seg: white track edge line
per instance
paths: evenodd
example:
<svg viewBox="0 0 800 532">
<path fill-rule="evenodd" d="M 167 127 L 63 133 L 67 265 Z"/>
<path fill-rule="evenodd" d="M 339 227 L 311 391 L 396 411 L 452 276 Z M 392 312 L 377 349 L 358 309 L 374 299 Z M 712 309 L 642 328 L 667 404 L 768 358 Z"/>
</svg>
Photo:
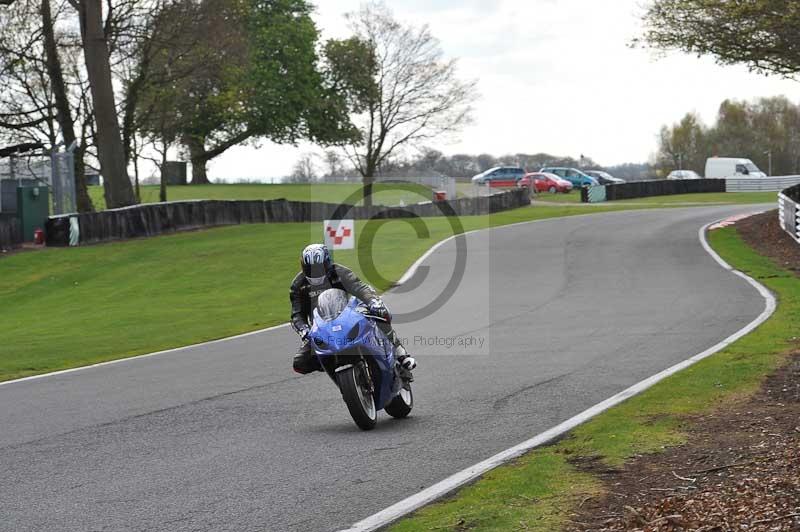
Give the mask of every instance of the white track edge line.
<svg viewBox="0 0 800 532">
<path fill-rule="evenodd" d="M 433 502 L 491 470 L 516 458 L 535 448 L 552 441 L 601 413 L 644 391 L 664 379 L 718 352 L 742 337 L 748 334 L 763 323 L 776 311 L 776 300 L 772 293 L 756 280 L 733 268 L 716 253 L 708 244 L 706 236 L 707 229 L 717 221 L 703 226 L 699 231 L 699 238 L 703 248 L 722 268 L 744 279 L 756 289 L 766 302 L 765 309 L 756 319 L 732 335 L 704 351 L 640 382 L 546 431 L 536 436 L 457 473 L 353 525 L 341 532 L 371 532 L 387 526 L 414 511 Z"/>
<path fill-rule="evenodd" d="M 62 370 L 5 381 L 0 382 L 0 387 L 11 384 L 35 380 L 106 366 L 139 360 L 194 348 L 238 339 L 282 328 L 289 326 L 289 322 L 279 325 L 248 332 L 237 335 L 165 350 L 122 358 L 79 367 Z"/>
<path fill-rule="evenodd" d="M 284 323 L 279 325 L 273 326 L 236 335 L 174 348 L 117 359 L 79 367 L 51 372 L 5 381 L 0 381 L 0 387 L 7 385 L 42 379 L 120 363 L 136 361 L 162 355 L 174 353 L 193 348 L 225 342 L 263 333 L 290 326 L 290 323 Z M 513 227 L 521 225 L 554 220 L 567 217 L 554 217 L 535 220 L 531 220 L 498 226 L 495 226 L 473 230 L 448 237 L 436 243 L 430 248 L 411 266 L 394 286 L 399 286 L 405 283 L 414 275 L 421 264 L 437 249 L 446 243 L 460 236 L 464 236 L 481 231 Z M 588 213 L 579 215 L 567 216 L 571 218 L 579 218 L 599 213 Z M 624 210 L 610 212 L 628 212 Z"/>
</svg>

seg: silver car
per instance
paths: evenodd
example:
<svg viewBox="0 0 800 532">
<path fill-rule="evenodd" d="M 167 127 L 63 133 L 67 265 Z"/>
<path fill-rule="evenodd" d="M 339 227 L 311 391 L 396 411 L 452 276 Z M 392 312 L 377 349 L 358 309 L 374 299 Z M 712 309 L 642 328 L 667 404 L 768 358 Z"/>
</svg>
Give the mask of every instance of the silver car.
<svg viewBox="0 0 800 532">
<path fill-rule="evenodd" d="M 680 180 L 703 179 L 700 175 L 693 171 L 689 170 L 677 170 L 671 172 L 667 177 L 668 180 Z"/>
</svg>

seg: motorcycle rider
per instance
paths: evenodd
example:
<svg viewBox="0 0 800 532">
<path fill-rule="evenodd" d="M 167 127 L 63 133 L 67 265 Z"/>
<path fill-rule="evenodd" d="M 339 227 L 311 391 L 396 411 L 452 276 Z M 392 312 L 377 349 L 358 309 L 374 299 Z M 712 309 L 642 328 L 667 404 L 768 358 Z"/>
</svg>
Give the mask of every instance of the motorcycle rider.
<svg viewBox="0 0 800 532">
<path fill-rule="evenodd" d="M 381 318 L 386 321 L 377 321 L 377 325 L 387 336 L 395 348 L 395 356 L 406 379 L 411 379 L 410 371 L 416 367 L 415 359 L 409 356 L 391 325 L 391 314 L 372 287 L 358 278 L 351 270 L 339 264 L 334 264 L 326 245 L 321 244 L 313 244 L 305 247 L 300 257 L 301 270 L 292 282 L 290 290 L 291 312 L 291 325 L 301 339 L 301 346 L 293 360 L 293 370 L 302 375 L 322 370 L 308 337 L 319 295 L 331 288 L 341 289 L 358 299 L 367 306 L 370 314 Z"/>
</svg>

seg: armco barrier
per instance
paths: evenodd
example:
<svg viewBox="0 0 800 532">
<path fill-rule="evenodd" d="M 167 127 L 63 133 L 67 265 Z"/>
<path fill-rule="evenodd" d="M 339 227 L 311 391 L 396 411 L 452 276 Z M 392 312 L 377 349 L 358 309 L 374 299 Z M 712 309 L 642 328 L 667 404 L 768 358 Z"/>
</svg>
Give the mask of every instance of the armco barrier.
<svg viewBox="0 0 800 532">
<path fill-rule="evenodd" d="M 609 201 L 667 195 L 712 192 L 725 192 L 725 181 L 717 179 L 697 179 L 695 180 L 666 180 L 633 182 L 622 184 L 602 186 L 605 190 L 605 200 Z M 594 191 L 590 199 L 589 188 L 581 188 L 581 202 L 588 203 L 591 199 L 602 198 L 602 193 L 597 191 L 598 187 L 590 187 Z"/>
<path fill-rule="evenodd" d="M 70 228 L 70 218 L 77 217 L 81 244 L 87 244 L 107 241 L 151 236 L 206 227 L 260 223 L 320 222 L 326 219 L 338 219 L 345 218 L 358 219 L 479 215 L 503 211 L 531 204 L 528 189 L 516 189 L 486 197 L 463 198 L 439 203 L 430 202 L 400 207 L 373 206 L 369 207 L 343 205 L 315 202 L 288 201 L 283 199 L 262 201 L 202 200 L 145 204 L 93 213 L 65 215 L 50 217 L 46 224 L 47 246 L 65 246 L 69 244 Z"/>
<path fill-rule="evenodd" d="M 22 243 L 22 232 L 17 217 L 14 215 L 0 215 L 0 251 L 13 249 L 19 247 Z"/>
<path fill-rule="evenodd" d="M 781 177 L 749 178 L 730 178 L 726 179 L 726 192 L 746 192 L 769 191 L 777 192 L 793 186 L 800 184 L 800 176 L 785 176 Z"/>
<path fill-rule="evenodd" d="M 781 228 L 785 231 L 796 241 L 800 244 L 800 184 L 782 191 L 778 196 L 779 214 L 779 221 Z"/>
</svg>

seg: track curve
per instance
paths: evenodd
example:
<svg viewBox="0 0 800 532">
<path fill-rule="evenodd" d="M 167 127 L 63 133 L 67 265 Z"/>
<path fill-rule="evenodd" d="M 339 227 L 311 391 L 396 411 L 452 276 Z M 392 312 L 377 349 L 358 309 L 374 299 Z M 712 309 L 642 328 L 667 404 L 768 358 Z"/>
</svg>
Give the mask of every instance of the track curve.
<svg viewBox="0 0 800 532">
<path fill-rule="evenodd" d="M 633 384 L 703 350 L 742 328 L 762 312 L 764 302 L 752 286 L 718 266 L 697 241 L 697 231 L 704 223 L 754 207 L 705 207 L 701 208 L 630 211 L 542 221 L 474 233 L 465 237 L 468 251 L 465 274 L 459 289 L 443 308 L 420 322 L 396 325 L 421 364 L 414 387 L 416 403 L 411 419 L 396 421 L 384 416 L 369 435 L 355 429 L 335 388 L 324 376 L 294 377 L 289 366 L 296 339 L 285 328 L 154 357 L 0 386 L 0 516 L 0 530 L 338 530 L 451 474 L 549 428 Z M 456 240 L 445 243 L 424 261 L 429 273 L 415 290 L 385 296 L 394 313 L 412 313 L 447 284 L 456 255 Z"/>
</svg>

